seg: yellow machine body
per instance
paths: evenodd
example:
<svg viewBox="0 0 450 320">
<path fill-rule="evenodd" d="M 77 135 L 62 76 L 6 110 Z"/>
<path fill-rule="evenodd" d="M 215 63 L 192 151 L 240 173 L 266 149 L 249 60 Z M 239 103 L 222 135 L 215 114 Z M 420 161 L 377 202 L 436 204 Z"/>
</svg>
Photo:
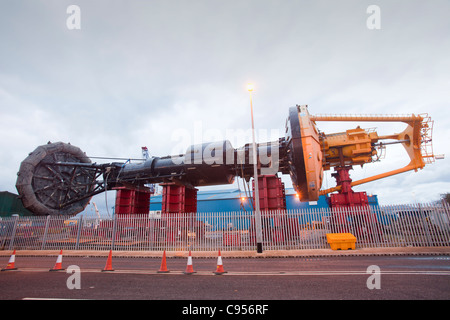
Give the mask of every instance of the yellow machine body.
<svg viewBox="0 0 450 320">
<path fill-rule="evenodd" d="M 405 149 L 410 159 L 409 164 L 403 167 L 366 178 L 351 182 L 352 187 L 358 185 L 408 171 L 422 169 L 426 164 L 434 161 L 434 155 L 432 149 L 431 140 L 433 121 L 426 115 L 389 116 L 379 115 L 356 116 L 352 115 L 310 115 L 307 106 L 298 106 L 298 112 L 301 131 L 302 146 L 307 179 L 308 193 L 299 195 L 302 201 L 312 201 L 317 200 L 319 196 L 340 190 L 340 186 L 320 191 L 323 179 L 323 172 L 335 167 L 361 165 L 373 162 L 377 159 L 377 147 L 381 148 L 385 145 L 395 143 L 401 143 Z M 321 121 L 370 122 L 402 122 L 407 125 L 405 130 L 399 133 L 380 136 L 376 131 L 366 130 L 358 126 L 353 129 L 349 129 L 344 132 L 328 134 L 322 133 L 318 129 L 316 124 Z M 392 140 L 386 143 L 385 140 Z"/>
</svg>

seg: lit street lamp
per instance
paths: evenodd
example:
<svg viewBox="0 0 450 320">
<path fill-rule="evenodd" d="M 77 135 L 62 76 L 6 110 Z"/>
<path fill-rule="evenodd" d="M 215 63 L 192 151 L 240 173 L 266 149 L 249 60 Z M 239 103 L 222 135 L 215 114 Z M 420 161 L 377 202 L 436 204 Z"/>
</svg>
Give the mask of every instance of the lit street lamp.
<svg viewBox="0 0 450 320">
<path fill-rule="evenodd" d="M 262 235 L 261 216 L 260 207 L 259 190 L 258 181 L 257 158 L 257 150 L 255 136 L 254 122 L 253 113 L 252 96 L 252 92 L 254 88 L 253 84 L 248 84 L 247 89 L 249 92 L 250 97 L 251 117 L 252 125 L 253 147 L 252 145 L 253 153 L 254 180 L 254 188 L 255 206 L 254 210 L 255 210 L 256 237 L 257 247 L 257 253 L 262 253 Z"/>
</svg>

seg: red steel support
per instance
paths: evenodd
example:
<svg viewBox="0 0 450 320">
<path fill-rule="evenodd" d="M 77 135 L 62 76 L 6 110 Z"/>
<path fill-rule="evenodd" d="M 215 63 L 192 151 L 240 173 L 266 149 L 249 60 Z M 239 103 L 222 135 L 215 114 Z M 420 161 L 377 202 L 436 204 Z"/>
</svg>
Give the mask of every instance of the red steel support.
<svg viewBox="0 0 450 320">
<path fill-rule="evenodd" d="M 197 210 L 197 190 L 199 189 L 188 188 L 182 185 L 178 185 L 174 183 L 165 183 L 160 185 L 163 186 L 162 205 L 162 213 L 195 213 Z"/>
<path fill-rule="evenodd" d="M 117 215 L 116 222 L 116 230 L 115 234 L 116 240 L 123 236 L 125 231 L 134 232 L 129 230 L 137 230 L 146 227 L 139 223 L 139 220 L 133 221 L 127 218 L 132 215 L 135 216 L 140 215 L 144 215 L 148 216 L 149 212 L 151 192 L 149 188 L 145 187 L 135 188 L 119 187 L 114 189 L 116 190 L 115 209 L 114 213 Z M 101 228 L 108 228 L 107 223 L 109 222 L 102 221 Z"/>
<path fill-rule="evenodd" d="M 336 180 L 338 186 L 341 186 L 339 193 L 330 195 L 330 204 L 333 216 L 332 230 L 333 232 L 342 233 L 354 232 L 356 237 L 359 239 L 369 236 L 374 236 L 371 234 L 379 235 L 381 231 L 378 227 L 376 230 L 365 230 L 364 226 L 377 224 L 377 219 L 375 214 L 371 210 L 366 192 L 354 192 L 351 185 L 352 179 L 350 178 L 349 171 L 353 168 L 350 166 L 335 167 L 336 173 L 331 174 Z M 349 230 L 351 225 L 353 230 Z"/>
<path fill-rule="evenodd" d="M 280 242 L 284 241 L 284 234 L 283 229 L 288 220 L 284 214 L 286 211 L 286 201 L 284 184 L 277 175 L 260 175 L 258 178 L 258 183 L 260 203 L 261 217 L 263 221 L 263 236 L 266 238 L 270 236 L 276 241 Z M 253 204 L 255 200 L 254 183 L 253 184 Z"/>
<path fill-rule="evenodd" d="M 150 200 L 151 193 L 149 188 L 130 189 L 125 187 L 119 187 L 114 190 L 117 190 L 116 194 L 115 209 L 115 214 L 121 215 L 126 214 L 149 214 Z"/>
<path fill-rule="evenodd" d="M 273 210 L 285 210 L 286 208 L 285 188 L 283 183 L 280 178 L 275 175 L 261 175 L 258 177 L 258 181 L 260 204 L 260 209 L 262 213 Z M 254 183 L 253 185 L 253 202 L 255 200 Z"/>
<path fill-rule="evenodd" d="M 197 193 L 198 189 L 192 188 L 188 188 L 182 185 L 178 185 L 174 183 L 164 183 L 160 185 L 163 186 L 162 203 L 162 216 L 167 218 L 166 221 L 166 240 L 173 243 L 179 237 L 189 234 L 188 226 L 192 223 L 191 227 L 195 230 L 195 234 L 200 233 L 197 225 L 199 224 L 195 219 L 197 208 Z"/>
<path fill-rule="evenodd" d="M 341 186 L 339 193 L 330 195 L 330 204 L 332 208 L 348 207 L 359 206 L 357 207 L 369 206 L 368 198 L 366 192 L 355 192 L 352 190 L 351 183 L 352 181 L 349 174 L 349 170 L 353 168 L 350 166 L 346 166 L 342 167 L 339 167 L 335 169 L 337 172 L 331 175 L 336 179 L 337 185 Z"/>
</svg>

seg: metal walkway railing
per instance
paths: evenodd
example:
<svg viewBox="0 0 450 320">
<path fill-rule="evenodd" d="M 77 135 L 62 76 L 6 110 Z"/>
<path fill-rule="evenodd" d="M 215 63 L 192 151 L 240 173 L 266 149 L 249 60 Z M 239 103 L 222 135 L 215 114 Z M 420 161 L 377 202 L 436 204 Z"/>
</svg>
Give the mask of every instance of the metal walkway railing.
<svg viewBox="0 0 450 320">
<path fill-rule="evenodd" d="M 0 250 L 47 250 L 52 249 L 83 250 L 172 251 L 208 251 L 255 250 L 256 246 L 255 224 L 253 212 L 241 212 L 231 212 L 121 216 L 117 215 L 112 219 L 103 219 L 80 215 L 72 218 L 53 216 L 4 217 L 0 222 Z M 356 247 L 361 248 L 450 246 L 449 206 L 445 204 L 422 204 L 418 205 L 399 205 L 339 210 L 335 209 L 297 210 L 262 212 L 263 250 L 279 250 L 320 249 L 329 248 L 326 238 L 327 233 L 350 232 L 357 237 Z"/>
</svg>

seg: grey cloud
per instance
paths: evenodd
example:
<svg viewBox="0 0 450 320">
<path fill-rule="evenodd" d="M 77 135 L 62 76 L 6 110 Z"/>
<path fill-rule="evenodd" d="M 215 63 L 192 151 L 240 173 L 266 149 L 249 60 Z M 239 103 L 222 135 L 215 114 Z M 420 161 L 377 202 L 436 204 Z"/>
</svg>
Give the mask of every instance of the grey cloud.
<svg viewBox="0 0 450 320">
<path fill-rule="evenodd" d="M 67 7 L 72 1 L 19 1 L 0 3 L 0 40 L 4 44 L 0 53 L 0 107 L 2 128 L 0 147 L 8 153 L 1 153 L 0 189 L 14 192 L 15 175 L 20 161 L 39 144 L 59 140 L 74 143 L 90 155 L 139 157 L 141 145 L 147 145 L 154 155 L 168 155 L 173 148 L 171 135 L 176 128 L 194 132 L 196 121 L 200 121 L 204 130 L 213 129 L 223 133 L 231 129 L 245 129 L 250 127 L 248 94 L 244 85 L 250 81 L 255 83 L 254 103 L 256 127 L 262 129 L 283 129 L 289 106 L 308 103 L 311 113 L 413 113 L 428 112 L 435 120 L 435 153 L 448 153 L 448 86 L 450 39 L 448 13 L 450 6 L 447 1 L 435 1 L 431 4 L 415 1 L 378 1 L 381 11 L 381 30 L 367 30 L 366 25 L 368 1 L 313 1 L 226 1 L 77 1 L 82 15 L 81 30 L 68 30 L 65 25 Z M 368 184 L 367 188 L 389 202 L 398 200 L 398 196 L 385 190 L 398 190 L 398 194 L 410 194 L 410 187 L 401 183 L 410 175 L 386 179 L 377 183 Z M 437 162 L 432 169 L 425 168 L 413 182 L 427 187 L 427 194 L 438 193 L 445 184 L 444 176 L 436 173 L 447 165 Z M 392 169 L 399 163 L 393 158 L 354 172 L 355 178 L 380 170 Z"/>
</svg>

